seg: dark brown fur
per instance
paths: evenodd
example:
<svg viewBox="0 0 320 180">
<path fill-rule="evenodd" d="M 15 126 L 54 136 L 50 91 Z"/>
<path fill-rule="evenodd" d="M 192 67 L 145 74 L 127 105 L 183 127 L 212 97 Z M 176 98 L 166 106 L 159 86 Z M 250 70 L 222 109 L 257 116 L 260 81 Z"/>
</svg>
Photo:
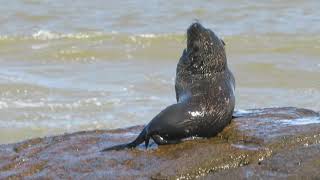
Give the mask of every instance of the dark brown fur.
<svg viewBox="0 0 320 180">
<path fill-rule="evenodd" d="M 175 86 L 177 103 L 169 106 L 155 116 L 134 141 L 130 143 L 111 147 L 105 149 L 102 151 L 114 150 L 118 150 L 126 148 L 132 148 L 144 142 L 147 148 L 150 137 L 159 145 L 177 143 L 182 139 L 194 136 L 199 137 L 212 137 L 219 133 L 231 121 L 235 103 L 235 97 L 234 93 L 235 81 L 231 71 L 228 69 L 226 55 L 224 47 L 224 42 L 220 39 L 209 29 L 204 28 L 200 23 L 194 23 L 187 29 L 187 49 L 184 50 L 177 66 L 176 79 Z"/>
</svg>

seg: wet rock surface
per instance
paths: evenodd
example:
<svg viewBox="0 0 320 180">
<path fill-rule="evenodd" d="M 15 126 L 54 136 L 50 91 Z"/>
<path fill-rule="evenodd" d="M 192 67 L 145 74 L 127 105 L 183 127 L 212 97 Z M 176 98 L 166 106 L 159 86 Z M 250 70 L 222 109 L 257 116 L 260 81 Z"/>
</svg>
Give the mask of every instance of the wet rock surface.
<svg viewBox="0 0 320 180">
<path fill-rule="evenodd" d="M 211 179 L 280 179 L 309 177 L 314 178 L 320 178 L 320 114 L 310 110 L 288 107 L 284 108 L 255 109 L 235 112 L 237 118 L 216 137 L 208 139 L 201 139 L 187 140 L 182 143 L 174 145 L 158 146 L 154 144 L 147 151 L 142 145 L 135 149 L 118 151 L 99 152 L 104 148 L 117 144 L 131 141 L 136 137 L 143 127 L 137 126 L 125 129 L 89 131 L 50 137 L 32 139 L 20 143 L 4 145 L 0 145 L 0 179 L 127 179 L 192 179 L 196 178 Z"/>
</svg>

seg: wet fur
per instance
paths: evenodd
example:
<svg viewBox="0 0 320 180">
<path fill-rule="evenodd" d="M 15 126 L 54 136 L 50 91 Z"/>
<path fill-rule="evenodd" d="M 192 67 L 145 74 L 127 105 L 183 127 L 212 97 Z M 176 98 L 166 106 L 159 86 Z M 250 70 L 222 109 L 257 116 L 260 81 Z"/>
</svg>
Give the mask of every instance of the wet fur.
<svg viewBox="0 0 320 180">
<path fill-rule="evenodd" d="M 144 142 L 147 149 L 150 138 L 159 145 L 172 144 L 180 142 L 184 138 L 193 137 L 212 137 L 218 134 L 226 126 L 230 123 L 234 109 L 235 103 L 234 89 L 235 85 L 235 81 L 233 76 L 227 65 L 227 61 L 224 47 L 225 43 L 219 38 L 209 29 L 204 28 L 200 23 L 194 23 L 187 29 L 187 49 L 184 50 L 177 66 L 175 87 L 177 103 L 169 106 L 152 119 L 135 140 L 131 143 L 113 146 L 105 149 L 102 151 L 119 150 L 127 148 L 133 148 Z"/>
</svg>

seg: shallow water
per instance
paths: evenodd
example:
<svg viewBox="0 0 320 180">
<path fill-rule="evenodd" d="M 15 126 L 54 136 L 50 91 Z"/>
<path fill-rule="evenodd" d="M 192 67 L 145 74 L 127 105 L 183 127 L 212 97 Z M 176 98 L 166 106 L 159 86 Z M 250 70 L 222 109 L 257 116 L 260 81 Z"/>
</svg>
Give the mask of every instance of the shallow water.
<svg viewBox="0 0 320 180">
<path fill-rule="evenodd" d="M 200 2 L 175 0 L 170 3 L 154 0 L 145 2 L 140 0 L 122 1 L 19 0 L 5 1 L 5 6 L 0 6 L 0 61 L 2 65 L 0 71 L 0 143 L 9 143 L 33 137 L 50 135 L 81 130 L 100 129 L 108 129 L 146 123 L 162 109 L 175 101 L 174 80 L 176 64 L 186 43 L 185 30 L 196 19 L 215 32 L 225 40 L 229 66 L 236 76 L 237 85 L 236 109 L 282 106 L 295 106 L 320 110 L 320 23 L 319 0 L 274 1 L 232 0 L 217 2 L 204 1 Z"/>
</svg>

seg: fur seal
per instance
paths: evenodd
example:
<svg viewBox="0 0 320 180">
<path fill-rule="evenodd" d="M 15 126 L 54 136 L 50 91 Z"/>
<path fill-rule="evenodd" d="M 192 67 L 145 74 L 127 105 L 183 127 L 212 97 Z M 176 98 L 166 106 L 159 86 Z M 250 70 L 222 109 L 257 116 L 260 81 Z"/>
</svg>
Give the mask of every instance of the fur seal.
<svg viewBox="0 0 320 180">
<path fill-rule="evenodd" d="M 147 149 L 151 137 L 158 145 L 172 144 L 180 142 L 182 139 L 190 137 L 212 137 L 218 134 L 226 126 L 230 123 L 235 105 L 235 80 L 233 75 L 227 65 L 226 55 L 223 41 L 215 35 L 213 31 L 202 26 L 200 23 L 197 22 L 190 25 L 187 31 L 187 47 L 183 52 L 177 66 L 176 73 L 175 87 L 177 103 L 169 106 L 163 110 L 150 121 L 134 141 L 130 143 L 113 146 L 105 149 L 102 151 L 119 150 L 127 148 L 133 148 L 144 142 Z"/>
</svg>

